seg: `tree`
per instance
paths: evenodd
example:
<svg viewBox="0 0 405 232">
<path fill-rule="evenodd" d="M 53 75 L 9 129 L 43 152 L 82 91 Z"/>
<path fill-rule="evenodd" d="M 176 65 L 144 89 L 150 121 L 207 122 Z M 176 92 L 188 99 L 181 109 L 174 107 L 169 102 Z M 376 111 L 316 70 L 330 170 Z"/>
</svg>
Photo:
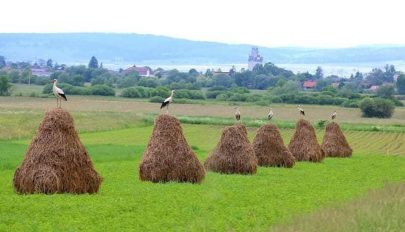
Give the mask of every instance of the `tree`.
<svg viewBox="0 0 405 232">
<path fill-rule="evenodd" d="M 53 66 L 53 60 L 52 59 L 48 59 L 46 63 L 46 66 L 50 68 L 54 67 Z"/>
<path fill-rule="evenodd" d="M 0 69 L 6 66 L 5 56 L 4 58 L 4 56 L 0 56 Z"/>
<path fill-rule="evenodd" d="M 319 65 L 316 70 L 315 76 L 314 77 L 319 80 L 320 79 L 322 79 L 324 77 L 323 70 Z"/>
<path fill-rule="evenodd" d="M 405 94 L 405 74 L 400 74 L 397 80 L 396 84 L 397 90 L 399 94 Z"/>
<path fill-rule="evenodd" d="M 89 68 L 97 69 L 99 67 L 98 62 L 98 61 L 95 56 L 92 56 L 90 61 L 88 65 L 88 69 Z"/>
<path fill-rule="evenodd" d="M 376 94 L 378 94 L 376 95 L 382 98 L 392 98 L 392 95 L 393 97 L 395 91 L 393 86 L 391 85 L 384 85 L 379 87 Z"/>
<path fill-rule="evenodd" d="M 384 81 L 387 82 L 392 82 L 394 81 L 394 77 L 396 73 L 395 66 L 393 65 L 388 65 L 388 64 L 383 68 L 385 69 L 384 76 Z"/>
<path fill-rule="evenodd" d="M 367 82 L 368 82 L 372 85 L 381 85 L 384 81 L 385 74 L 384 73 L 382 70 L 378 68 L 374 68 L 367 76 L 366 78 Z"/>
<path fill-rule="evenodd" d="M 195 77 L 199 75 L 199 72 L 195 69 L 193 68 L 189 70 L 188 74 Z"/>
<path fill-rule="evenodd" d="M 9 81 L 7 76 L 1 76 L 0 79 L 0 96 L 6 96 L 10 95 L 11 85 L 10 83 L 9 85 Z"/>
</svg>

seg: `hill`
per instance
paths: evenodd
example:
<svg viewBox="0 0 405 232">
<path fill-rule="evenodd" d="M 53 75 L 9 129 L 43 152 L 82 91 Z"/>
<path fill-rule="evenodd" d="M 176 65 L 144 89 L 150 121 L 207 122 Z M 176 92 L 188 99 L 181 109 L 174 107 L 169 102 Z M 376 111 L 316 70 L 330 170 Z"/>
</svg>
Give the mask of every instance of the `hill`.
<svg viewBox="0 0 405 232">
<path fill-rule="evenodd" d="M 60 63 L 72 64 L 79 63 L 87 63 L 90 57 L 94 55 L 100 60 L 106 63 L 122 64 L 131 63 L 165 64 L 213 64 L 236 63 L 245 63 L 249 52 L 252 45 L 241 45 L 210 42 L 196 41 L 151 35 L 104 33 L 59 33 L 49 34 L 43 33 L 39 34 L 29 33 L 0 33 L 0 55 L 5 56 L 7 60 L 18 61 L 30 61 L 51 58 Z M 308 48 L 273 48 L 259 47 L 261 53 L 265 58 L 265 62 L 270 61 L 274 63 L 317 63 L 321 64 L 328 63 L 349 63 L 382 62 L 396 60 L 405 60 L 405 46 L 379 45 L 381 46 L 366 46 L 350 48 L 330 49 Z"/>
</svg>

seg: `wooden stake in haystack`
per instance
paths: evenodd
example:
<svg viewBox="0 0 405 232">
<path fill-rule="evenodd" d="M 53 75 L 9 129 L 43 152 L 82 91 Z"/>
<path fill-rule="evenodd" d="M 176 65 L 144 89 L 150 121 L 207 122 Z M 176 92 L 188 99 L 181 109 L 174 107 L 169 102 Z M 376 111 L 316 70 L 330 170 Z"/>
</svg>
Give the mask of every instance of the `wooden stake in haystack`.
<svg viewBox="0 0 405 232">
<path fill-rule="evenodd" d="M 204 166 L 209 170 L 216 172 L 230 174 L 255 174 L 257 169 L 257 159 L 254 153 L 253 147 L 249 142 L 247 135 L 247 131 L 245 126 L 241 124 L 238 124 L 233 126 L 227 127 L 224 129 L 221 137 L 219 142 L 214 150 L 210 155 L 205 162 Z"/>
<path fill-rule="evenodd" d="M 146 150 L 143 156 L 139 169 L 140 179 L 144 181 L 161 182 L 175 181 L 176 182 L 184 182 L 199 183 L 204 179 L 205 173 L 204 169 L 196 155 L 188 144 L 185 138 L 179 121 L 175 117 L 165 114 L 166 115 L 161 115 L 156 119 L 154 129 Z"/>
<path fill-rule="evenodd" d="M 253 141 L 253 146 L 255 154 L 258 159 L 259 166 L 264 166 L 285 167 L 290 168 L 294 166 L 295 160 L 293 156 L 289 150 L 285 146 L 279 130 L 275 125 L 271 124 L 267 124 L 260 127 Z"/>
<path fill-rule="evenodd" d="M 325 130 L 325 134 L 323 138 L 322 149 L 325 153 L 326 156 L 331 157 L 350 157 L 352 154 L 352 150 L 339 126 L 336 122 L 331 122 L 326 126 Z"/>
<path fill-rule="evenodd" d="M 18 193 L 44 193 L 48 194 L 55 193 L 72 193 L 76 194 L 87 193 L 96 193 L 99 189 L 102 179 L 95 170 L 91 160 L 85 148 L 81 142 L 75 129 L 73 119 L 69 113 L 60 108 L 56 108 L 47 112 L 39 128 L 36 136 L 32 141 L 20 167 L 16 170 L 13 181 L 15 189 Z"/>
<path fill-rule="evenodd" d="M 297 161 L 304 161 L 321 162 L 325 155 L 317 141 L 315 130 L 309 121 L 301 119 L 296 123 L 295 131 L 291 139 L 288 147 L 290 151 Z"/>
</svg>

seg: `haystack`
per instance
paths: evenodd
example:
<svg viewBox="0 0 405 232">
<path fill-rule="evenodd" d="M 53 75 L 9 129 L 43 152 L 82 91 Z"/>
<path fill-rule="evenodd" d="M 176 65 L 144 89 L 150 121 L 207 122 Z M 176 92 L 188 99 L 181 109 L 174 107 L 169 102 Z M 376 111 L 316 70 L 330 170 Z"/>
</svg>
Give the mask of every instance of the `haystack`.
<svg viewBox="0 0 405 232">
<path fill-rule="evenodd" d="M 95 170 L 91 160 L 85 148 L 81 142 L 75 129 L 73 120 L 70 114 L 60 108 L 56 108 L 47 112 L 39 128 L 36 136 L 32 141 L 21 165 L 16 171 L 13 180 L 15 190 L 19 193 L 44 193 L 48 194 L 55 193 L 72 193 L 76 194 L 87 193 L 96 193 L 99 189 L 102 179 Z"/>
<path fill-rule="evenodd" d="M 294 166 L 295 160 L 293 156 L 289 150 L 285 146 L 279 130 L 276 125 L 268 124 L 259 128 L 253 142 L 253 146 L 255 154 L 258 159 L 259 166 L 264 166 L 285 167 L 290 168 Z"/>
<path fill-rule="evenodd" d="M 295 131 L 291 139 L 288 147 L 290 151 L 297 161 L 306 161 L 319 162 L 323 159 L 325 155 L 317 141 L 315 130 L 312 126 L 309 121 L 302 119 L 297 122 L 296 126 Z"/>
<path fill-rule="evenodd" d="M 210 155 L 205 162 L 204 166 L 209 170 L 216 172 L 230 174 L 236 173 L 237 174 L 252 174 L 256 173 L 257 165 L 257 159 L 254 153 L 253 146 L 249 142 L 247 135 L 247 129 L 242 124 L 226 127 L 223 132 L 219 142 L 214 150 Z"/>
<path fill-rule="evenodd" d="M 144 154 L 139 168 L 140 174 L 140 179 L 144 181 L 161 182 L 166 182 L 170 181 L 183 182 L 199 183 L 204 179 L 205 173 L 204 169 L 197 157 L 188 144 L 185 138 L 179 121 L 175 117 L 167 115 L 160 115 L 156 120 L 152 135 L 150 139 L 146 150 Z"/>
<path fill-rule="evenodd" d="M 325 133 L 323 140 L 322 146 L 321 146 L 326 156 L 333 157 L 350 157 L 352 154 L 352 150 L 338 124 L 334 122 L 331 122 L 326 126 Z"/>
</svg>

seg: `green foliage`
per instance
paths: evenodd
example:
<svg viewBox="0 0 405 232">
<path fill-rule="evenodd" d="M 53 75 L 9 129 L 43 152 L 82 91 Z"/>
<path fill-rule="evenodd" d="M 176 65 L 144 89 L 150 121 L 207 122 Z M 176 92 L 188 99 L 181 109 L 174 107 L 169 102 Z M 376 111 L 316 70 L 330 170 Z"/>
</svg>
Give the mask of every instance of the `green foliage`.
<svg viewBox="0 0 405 232">
<path fill-rule="evenodd" d="M 1 69 L 6 66 L 6 61 L 4 56 L 0 56 L 0 69 Z"/>
<path fill-rule="evenodd" d="M 167 88 L 163 87 L 154 88 L 150 88 L 138 86 L 136 87 L 124 88 L 121 94 L 122 97 L 133 98 L 147 98 L 157 96 L 164 98 L 168 97 L 170 95 L 170 91 Z"/>
<path fill-rule="evenodd" d="M 183 89 L 181 90 L 176 90 L 175 97 L 176 98 L 196 99 L 205 99 L 204 93 L 202 91 L 198 90 L 189 90 Z"/>
<path fill-rule="evenodd" d="M 7 76 L 0 76 L 0 96 L 8 96 L 11 94 L 10 90 L 11 92 L 11 87 L 12 85 L 10 84 L 8 79 Z"/>
<path fill-rule="evenodd" d="M 138 73 L 132 73 L 118 79 L 118 87 L 121 88 L 126 88 L 135 86 L 140 79 L 140 75 L 139 77 Z"/>
<path fill-rule="evenodd" d="M 115 96 L 115 90 L 111 87 L 107 85 L 95 85 L 90 87 L 92 95 L 109 96 Z"/>
<path fill-rule="evenodd" d="M 345 100 L 342 104 L 343 107 L 352 108 L 358 108 L 359 106 L 359 100 L 358 100 L 349 99 Z"/>
<path fill-rule="evenodd" d="M 401 73 L 398 78 L 396 84 L 397 90 L 399 94 L 401 94 L 405 95 L 405 74 Z"/>
<path fill-rule="evenodd" d="M 89 87 L 73 86 L 69 84 L 65 83 L 62 83 L 58 86 L 68 95 L 92 95 L 109 96 L 113 96 L 115 95 L 115 91 L 112 87 L 105 85 L 97 85 Z M 43 89 L 42 93 L 45 94 L 51 94 L 52 92 L 52 84 L 47 84 Z"/>
<path fill-rule="evenodd" d="M 395 91 L 393 86 L 391 85 L 383 85 L 379 87 L 376 94 L 377 94 L 378 97 L 385 98 L 392 98 L 394 94 Z"/>
<path fill-rule="evenodd" d="M 155 103 L 162 103 L 164 100 L 164 98 L 159 96 L 154 96 L 150 98 L 149 101 Z"/>
<path fill-rule="evenodd" d="M 89 62 L 88 67 L 88 68 L 95 69 L 99 68 L 98 61 L 95 56 L 92 56 Z"/>
<path fill-rule="evenodd" d="M 281 86 L 278 86 L 272 89 L 271 92 L 272 95 L 293 95 L 297 94 L 300 90 L 299 84 L 297 82 L 293 81 L 287 81 L 286 83 Z"/>
<path fill-rule="evenodd" d="M 394 111 L 395 107 L 392 101 L 384 99 L 377 98 L 371 99 L 373 98 L 366 98 L 361 101 L 359 105 L 364 117 L 371 117 L 386 118 L 390 118 L 392 115 Z"/>
<path fill-rule="evenodd" d="M 158 78 L 148 77 L 141 77 L 138 83 L 139 86 L 155 88 L 156 87 L 160 84 L 159 83 L 157 79 Z"/>
</svg>

